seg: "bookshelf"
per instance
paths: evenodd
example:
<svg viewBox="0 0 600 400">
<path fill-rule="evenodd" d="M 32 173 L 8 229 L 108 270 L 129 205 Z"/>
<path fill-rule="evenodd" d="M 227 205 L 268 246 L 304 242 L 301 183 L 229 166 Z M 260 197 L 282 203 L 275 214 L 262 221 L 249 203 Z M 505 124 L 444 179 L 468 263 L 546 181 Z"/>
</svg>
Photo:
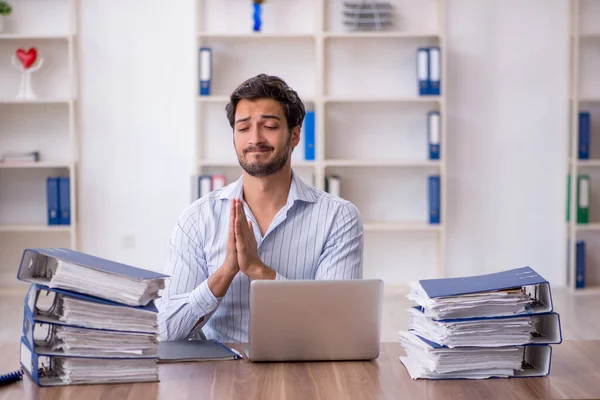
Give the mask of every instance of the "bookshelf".
<svg viewBox="0 0 600 400">
<path fill-rule="evenodd" d="M 6 17 L 4 30 L 0 35 L 0 72 L 0 153 L 38 151 L 40 158 L 38 162 L 0 163 L 0 287 L 25 287 L 26 285 L 16 279 L 16 272 L 24 249 L 28 247 L 58 247 L 77 248 L 77 167 L 79 138 L 77 112 L 77 29 L 79 4 L 77 0 L 42 0 L 26 1 L 15 0 L 9 1 L 13 9 L 11 15 Z M 71 224 L 52 225 L 48 223 L 46 177 L 68 177 Z M 17 99 L 22 74 L 10 62 L 12 56 L 19 47 L 26 50 L 36 47 L 38 60 L 43 57 L 43 63 L 40 69 L 31 75 L 31 84 L 37 99 Z"/>
<path fill-rule="evenodd" d="M 242 174 L 233 148 L 231 129 L 226 120 L 224 108 L 233 89 L 246 78 L 263 72 L 280 76 L 299 93 L 308 110 L 315 110 L 316 160 L 307 161 L 292 155 L 292 168 L 307 182 L 324 191 L 326 176 L 331 174 L 341 176 L 341 196 L 353 202 L 361 211 L 365 228 L 364 276 L 383 278 L 387 283 L 401 285 L 418 278 L 445 276 L 446 241 L 447 155 L 446 90 L 445 0 L 390 0 L 395 16 L 395 25 L 380 31 L 349 31 L 342 23 L 343 2 L 335 0 L 267 0 L 263 5 L 262 32 L 252 32 L 252 2 L 239 0 L 196 0 L 197 27 L 196 58 L 200 47 L 207 46 L 213 49 L 212 91 L 209 96 L 199 96 L 199 62 L 193 92 L 196 105 L 196 175 L 225 174 L 227 185 Z M 441 51 L 441 95 L 419 96 L 416 74 L 417 47 L 439 46 Z M 441 111 L 441 160 L 429 160 L 427 149 L 427 111 Z M 440 175 L 440 202 L 441 224 L 428 224 L 427 176 Z"/>
<path fill-rule="evenodd" d="M 568 242 L 567 279 L 566 283 L 573 292 L 592 292 L 600 289 L 600 272 L 598 261 L 600 254 L 600 220 L 598 191 L 600 179 L 600 147 L 597 139 L 600 126 L 600 78 L 598 71 L 600 67 L 600 28 L 596 22 L 600 14 L 600 3 L 587 0 L 570 0 L 570 91 L 569 108 L 570 112 L 568 173 L 572 178 L 583 174 L 589 176 L 589 220 L 583 222 L 578 220 L 577 215 L 579 204 L 577 179 L 571 179 L 568 188 L 570 199 L 578 199 L 569 203 L 568 211 L 571 217 L 567 220 Z M 590 132 L 589 154 L 588 158 L 580 157 L 579 148 L 584 144 L 580 139 L 580 131 L 583 127 L 579 119 L 580 112 L 589 112 L 591 121 Z M 577 241 L 585 241 L 585 286 L 581 288 L 576 287 L 577 265 Z"/>
</svg>

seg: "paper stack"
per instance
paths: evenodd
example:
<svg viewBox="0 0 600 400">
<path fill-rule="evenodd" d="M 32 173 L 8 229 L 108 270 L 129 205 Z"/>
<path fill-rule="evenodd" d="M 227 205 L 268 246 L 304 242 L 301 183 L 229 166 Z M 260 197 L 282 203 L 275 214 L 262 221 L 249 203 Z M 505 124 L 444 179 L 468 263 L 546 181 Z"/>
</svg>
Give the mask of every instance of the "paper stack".
<svg viewBox="0 0 600 400">
<path fill-rule="evenodd" d="M 478 379 L 496 377 L 510 377 L 543 376 L 549 373 L 552 347 L 548 345 L 563 342 L 559 316 L 553 309 L 549 283 L 528 266 L 493 274 L 456 278 L 422 280 L 412 284 L 408 298 L 419 304 L 409 310 L 409 330 L 399 332 L 400 342 L 407 354 L 400 359 L 413 379 Z"/>
<path fill-rule="evenodd" d="M 78 384 L 131 382 L 158 381 L 158 332 L 157 309 L 153 302 L 158 296 L 158 291 L 164 288 L 164 275 L 65 249 L 26 249 L 17 276 L 21 280 L 31 282 L 25 301 L 21 347 L 21 365 L 39 386 Z"/>
</svg>

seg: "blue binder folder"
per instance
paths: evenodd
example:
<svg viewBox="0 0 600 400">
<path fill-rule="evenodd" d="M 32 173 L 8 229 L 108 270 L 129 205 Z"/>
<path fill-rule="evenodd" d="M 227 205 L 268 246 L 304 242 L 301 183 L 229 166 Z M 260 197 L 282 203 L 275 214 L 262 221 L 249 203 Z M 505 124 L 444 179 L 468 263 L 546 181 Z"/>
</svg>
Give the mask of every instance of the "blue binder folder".
<svg viewBox="0 0 600 400">
<path fill-rule="evenodd" d="M 545 313 L 553 311 L 553 306 L 549 282 L 537 273 L 530 267 L 524 267 L 500 272 L 466 277 L 427 279 L 419 281 L 426 294 L 431 298 L 454 296 L 476 293 L 526 287 L 531 289 L 531 296 L 536 300 L 531 308 L 531 313 Z"/>
<path fill-rule="evenodd" d="M 79 357 L 48 355 L 37 354 L 22 335 L 20 343 L 20 365 L 38 386 L 59 386 L 72 384 L 134 382 L 159 382 L 158 367 L 158 358 L 139 358 L 117 359 L 105 357 Z M 89 360 L 92 364 L 96 363 L 96 368 L 104 368 L 108 371 L 117 369 L 127 365 L 127 368 L 137 368 L 145 370 L 152 369 L 152 371 L 148 373 L 143 377 L 125 374 L 118 376 L 95 378 L 90 377 L 86 379 L 80 380 L 76 383 L 66 382 L 57 373 L 56 368 L 58 360 L 67 360 L 69 359 L 73 360 L 82 359 Z"/>
<path fill-rule="evenodd" d="M 429 205 L 429 224 L 439 224 L 441 220 L 440 197 L 440 176 L 436 175 L 432 176 L 429 176 L 428 181 Z"/>
<path fill-rule="evenodd" d="M 441 53 L 439 47 L 434 46 L 429 48 L 429 95 L 441 95 Z"/>
<path fill-rule="evenodd" d="M 70 177 L 59 177 L 58 180 L 58 186 L 59 196 L 58 200 L 59 216 L 59 225 L 71 225 L 70 198 Z"/>
<path fill-rule="evenodd" d="M 198 64 L 199 72 L 198 70 L 199 78 L 199 94 L 202 96 L 207 96 L 211 94 L 212 68 L 212 48 L 208 47 L 201 47 L 198 54 L 199 60 Z"/>
<path fill-rule="evenodd" d="M 579 159 L 589 159 L 590 143 L 591 117 L 589 112 L 579 112 L 579 145 L 578 149 Z"/>
<path fill-rule="evenodd" d="M 315 134 L 315 111 L 307 111 L 305 116 L 304 127 L 304 131 L 305 139 L 304 137 L 305 149 L 305 160 L 311 161 L 315 160 L 315 143 L 316 139 Z"/>
<path fill-rule="evenodd" d="M 430 94 L 430 84 L 429 77 L 430 65 L 429 48 L 423 47 L 419 47 L 417 50 L 417 61 L 416 65 L 417 75 L 417 87 L 419 95 L 426 95 Z"/>
<path fill-rule="evenodd" d="M 158 290 L 164 289 L 164 280 L 168 275 L 135 267 L 72 250 L 63 248 L 29 248 L 24 250 L 16 277 L 20 280 L 60 289 L 71 290 L 76 288 L 66 287 L 62 284 L 57 284 L 54 278 L 62 262 L 78 270 L 82 280 L 86 280 L 86 271 L 101 271 L 103 279 L 110 279 L 109 283 L 97 281 L 99 285 L 85 294 L 129 305 L 146 305 L 158 296 Z M 132 281 L 145 283 L 145 288 L 139 289 L 144 291 L 143 297 L 136 299 L 131 299 L 117 292 L 110 295 L 104 290 L 102 285 L 113 285 L 118 282 L 127 284 Z M 77 291 L 84 292 L 83 288 L 77 287 Z"/>
<path fill-rule="evenodd" d="M 47 217 L 48 225 L 59 225 L 59 187 L 58 178 L 54 177 L 48 177 L 46 182 L 47 202 Z"/>
<path fill-rule="evenodd" d="M 98 304 L 110 307 L 113 312 L 117 314 L 125 314 L 119 309 L 126 310 L 134 310 L 136 315 L 143 313 L 152 313 L 155 321 L 158 310 L 153 301 L 144 306 L 131 306 L 76 292 L 53 288 L 46 286 L 32 283 L 29 288 L 24 300 L 25 314 L 31 314 L 34 321 L 54 324 L 76 326 L 84 328 L 97 328 L 101 329 L 107 326 L 105 323 L 100 326 L 91 324 L 81 323 L 76 323 L 68 324 L 60 319 L 53 313 L 48 311 L 49 308 L 58 304 L 62 298 L 67 297 L 91 304 Z M 121 322 L 120 329 L 124 331 L 146 333 L 158 333 L 158 327 L 155 325 L 146 329 L 136 329 L 130 328 Z M 47 304 L 51 302 L 51 306 Z"/>
<path fill-rule="evenodd" d="M 586 248 L 585 241 L 581 240 L 576 242 L 576 254 L 575 287 L 578 289 L 585 287 L 586 257 Z"/>
<path fill-rule="evenodd" d="M 529 345 L 516 346 L 512 346 L 523 350 L 523 365 L 528 366 L 522 370 L 515 370 L 513 377 L 541 377 L 549 375 L 551 366 L 552 347 L 549 345 L 527 344 Z M 449 349 L 446 351 L 451 352 L 454 350 L 461 351 L 461 348 L 451 349 L 428 340 L 409 331 L 408 335 L 413 335 L 424 343 L 430 350 L 441 349 Z M 462 378 L 448 378 L 442 376 L 438 377 L 430 377 L 426 379 L 464 379 Z M 401 357 L 401 361 L 408 367 L 407 362 L 407 357 Z M 489 378 L 495 378 L 493 375 Z"/>
<path fill-rule="evenodd" d="M 428 151 L 430 160 L 440 160 L 441 138 L 441 134 L 440 111 L 430 111 L 427 115 Z"/>
</svg>

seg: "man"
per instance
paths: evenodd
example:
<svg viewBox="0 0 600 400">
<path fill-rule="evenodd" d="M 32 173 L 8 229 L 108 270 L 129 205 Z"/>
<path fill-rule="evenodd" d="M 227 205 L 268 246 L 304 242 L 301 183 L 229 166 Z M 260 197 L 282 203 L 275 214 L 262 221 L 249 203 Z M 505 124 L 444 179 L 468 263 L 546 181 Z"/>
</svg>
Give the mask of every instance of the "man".
<svg viewBox="0 0 600 400">
<path fill-rule="evenodd" d="M 170 239 L 170 258 L 165 272 L 169 275 L 159 309 L 159 329 L 162 340 L 174 340 L 198 337 L 202 330 L 206 336 L 224 342 L 248 342 L 250 281 L 259 279 L 362 279 L 363 257 L 363 227 L 361 215 L 353 204 L 303 183 L 291 168 L 291 152 L 299 144 L 301 127 L 305 114 L 305 108 L 297 93 L 278 77 L 261 74 L 242 83 L 232 94 L 226 109 L 228 119 L 233 131 L 233 143 L 243 174 L 238 180 L 197 200 L 183 212 Z"/>
</svg>

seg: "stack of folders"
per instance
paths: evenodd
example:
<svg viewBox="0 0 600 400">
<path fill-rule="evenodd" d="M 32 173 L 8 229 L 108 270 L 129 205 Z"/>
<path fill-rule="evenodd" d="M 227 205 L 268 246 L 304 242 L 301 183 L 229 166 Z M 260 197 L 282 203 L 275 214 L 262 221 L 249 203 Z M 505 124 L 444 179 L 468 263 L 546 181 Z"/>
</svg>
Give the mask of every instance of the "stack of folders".
<svg viewBox="0 0 600 400">
<path fill-rule="evenodd" d="M 154 303 L 159 291 L 164 288 L 165 275 L 122 264 L 66 249 L 25 249 L 17 275 L 18 279 L 32 283 L 25 298 L 23 325 L 21 341 L 21 366 L 39 386 L 158 381 L 158 332 L 157 309 Z"/>
<path fill-rule="evenodd" d="M 408 331 L 399 331 L 399 340 L 407 354 L 399 358 L 413 379 L 470 379 L 547 376 L 550 371 L 552 349 L 550 345 L 563 342 L 559 315 L 554 311 L 549 283 L 529 267 L 525 267 L 492 274 L 455 278 L 421 280 L 412 284 L 408 297 L 419 305 L 409 309 Z"/>
</svg>

